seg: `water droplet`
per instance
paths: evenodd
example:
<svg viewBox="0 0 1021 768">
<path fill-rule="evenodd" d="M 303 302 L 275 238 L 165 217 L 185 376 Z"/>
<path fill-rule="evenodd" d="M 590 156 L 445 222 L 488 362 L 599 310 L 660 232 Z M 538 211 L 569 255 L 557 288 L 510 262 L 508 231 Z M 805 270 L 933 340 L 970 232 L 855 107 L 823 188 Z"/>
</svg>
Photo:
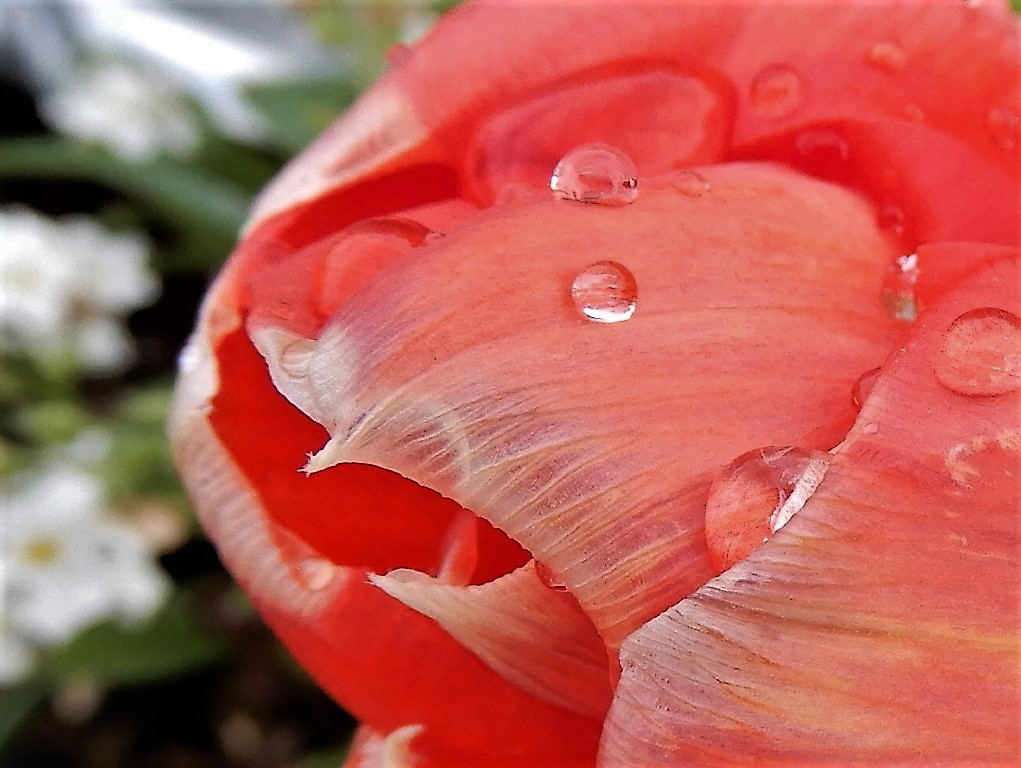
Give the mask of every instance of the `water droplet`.
<svg viewBox="0 0 1021 768">
<path fill-rule="evenodd" d="M 550 181 L 550 189 L 560 198 L 607 205 L 624 205 L 632 203 L 637 197 L 637 170 L 633 161 L 619 149 L 604 144 L 586 144 L 572 150 L 557 163 Z"/>
<path fill-rule="evenodd" d="M 599 261 L 588 266 L 574 278 L 571 288 L 571 296 L 576 307 L 583 316 L 595 322 L 612 323 L 628 320 L 633 314 L 636 308 L 637 296 L 637 283 L 631 272 L 625 266 L 613 261 Z"/>
<path fill-rule="evenodd" d="M 798 133 L 794 140 L 794 148 L 800 159 L 800 165 L 813 174 L 826 178 L 838 178 L 847 174 L 851 151 L 847 142 L 839 132 L 823 129 L 808 129 Z"/>
<path fill-rule="evenodd" d="M 860 410 L 871 392 L 877 377 L 881 369 L 877 367 L 869 370 L 862 374 L 854 383 L 851 390 L 851 396 L 852 402 L 857 410 Z"/>
<path fill-rule="evenodd" d="M 306 557 L 295 564 L 294 568 L 297 579 L 307 590 L 318 591 L 324 589 L 332 583 L 336 573 L 336 567 L 332 562 L 320 557 Z"/>
<path fill-rule="evenodd" d="M 1021 320 L 1014 314 L 998 308 L 982 308 L 966 312 L 955 319 L 945 333 L 936 360 L 935 371 L 938 381 L 952 391 L 969 396 L 996 396 L 1021 389 Z"/>
<path fill-rule="evenodd" d="M 705 530 L 711 558 L 719 570 L 725 570 L 752 553 L 788 522 L 805 504 L 821 482 L 829 466 L 830 454 L 789 446 L 772 446 L 755 450 L 742 455 L 724 469 L 711 485 L 706 504 Z"/>
<path fill-rule="evenodd" d="M 683 170 L 678 172 L 671 177 L 671 183 L 672 187 L 688 197 L 701 197 L 709 193 L 711 187 L 707 179 L 698 172 L 690 170 Z"/>
<path fill-rule="evenodd" d="M 913 122 L 923 122 L 927 119 L 924 110 L 918 105 L 912 102 L 909 102 L 903 106 L 903 113 L 905 117 Z"/>
<path fill-rule="evenodd" d="M 1003 151 L 1010 152 L 1016 148 L 1019 123 L 1019 118 L 1017 113 L 1010 109 L 997 107 L 990 110 L 987 117 L 987 128 L 994 143 Z"/>
<path fill-rule="evenodd" d="M 876 222 L 878 227 L 883 230 L 896 237 L 902 236 L 904 232 L 904 215 L 902 210 L 898 206 L 892 205 L 884 205 L 877 211 Z"/>
<path fill-rule="evenodd" d="M 912 253 L 894 258 L 887 268 L 882 289 L 883 300 L 889 312 L 895 319 L 907 322 L 912 322 L 916 319 L 918 311 L 915 289 L 919 273 L 917 254 Z"/>
<path fill-rule="evenodd" d="M 304 378 L 307 372 L 309 364 L 316 348 L 316 342 L 312 339 L 299 338 L 286 344 L 279 353 L 279 365 L 285 374 L 293 378 Z"/>
<path fill-rule="evenodd" d="M 785 64 L 773 64 L 762 69 L 753 78 L 750 85 L 749 99 L 752 108 L 759 117 L 767 119 L 776 119 L 787 116 L 801 106 L 805 97 L 805 85 L 801 76 L 792 66 Z"/>
<path fill-rule="evenodd" d="M 545 586 L 556 591 L 567 591 L 567 586 L 557 579 L 550 568 L 540 561 L 536 560 L 534 564 L 535 573 L 541 583 Z"/>
<path fill-rule="evenodd" d="M 868 56 L 869 62 L 878 68 L 890 72 L 900 72 L 906 67 L 906 57 L 904 51 L 895 43 L 888 41 L 876 42 L 870 50 Z"/>
<path fill-rule="evenodd" d="M 345 234 L 350 237 L 361 235 L 387 235 L 401 238 L 414 247 L 420 246 L 429 240 L 441 235 L 418 221 L 403 217 L 379 217 L 358 222 L 347 229 Z"/>
</svg>

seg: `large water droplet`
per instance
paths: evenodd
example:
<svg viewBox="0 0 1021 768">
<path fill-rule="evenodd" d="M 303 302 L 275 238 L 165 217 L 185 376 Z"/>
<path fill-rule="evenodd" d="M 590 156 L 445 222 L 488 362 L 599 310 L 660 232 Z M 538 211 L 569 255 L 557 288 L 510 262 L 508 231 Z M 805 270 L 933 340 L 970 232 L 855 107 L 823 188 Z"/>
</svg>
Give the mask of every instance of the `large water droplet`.
<svg viewBox="0 0 1021 768">
<path fill-rule="evenodd" d="M 882 289 L 883 300 L 888 310 L 895 319 L 907 322 L 912 322 L 916 319 L 918 311 L 916 296 L 916 285 L 919 273 L 918 260 L 916 253 L 895 257 L 888 266 L 884 278 Z"/>
<path fill-rule="evenodd" d="M 345 234 L 350 237 L 361 235 L 377 235 L 398 237 L 415 247 L 419 246 L 432 239 L 443 236 L 419 222 L 405 217 L 396 216 L 394 217 L 382 217 L 364 220 L 349 227 Z"/>
<path fill-rule="evenodd" d="M 829 466 L 830 457 L 827 453 L 790 446 L 771 446 L 745 453 L 727 466 L 711 485 L 706 504 L 705 531 L 711 557 L 718 570 L 725 570 L 748 556 L 788 522 L 803 507 L 821 482 Z"/>
<path fill-rule="evenodd" d="M 894 73 L 902 71 L 906 65 L 906 57 L 904 51 L 895 43 L 888 41 L 882 41 L 874 44 L 868 55 L 869 62 L 874 66 L 885 71 Z"/>
<path fill-rule="evenodd" d="M 550 182 L 550 188 L 558 198 L 608 205 L 627 205 L 637 198 L 637 170 L 633 161 L 619 149 L 604 144 L 587 144 L 576 148 L 565 155 L 555 167 Z"/>
<path fill-rule="evenodd" d="M 749 100 L 752 108 L 758 116 L 767 119 L 776 119 L 786 116 L 801 106 L 804 100 L 804 82 L 800 74 L 788 64 L 773 64 L 762 69 L 753 78 L 750 85 Z"/>
<path fill-rule="evenodd" d="M 613 261 L 600 261 L 590 265 L 575 276 L 571 288 L 571 296 L 576 307 L 583 316 L 592 321 L 606 323 L 614 323 L 629 319 L 634 313 L 637 303 L 637 283 L 631 272 L 625 266 Z"/>
<path fill-rule="evenodd" d="M 294 564 L 294 568 L 298 581 L 306 588 L 313 591 L 318 591 L 326 588 L 331 584 L 336 574 L 336 568 L 335 564 L 323 558 L 314 556 L 304 558 Z"/>
<path fill-rule="evenodd" d="M 944 335 L 936 358 L 935 373 L 939 382 L 952 391 L 969 396 L 996 396 L 1021 389 L 1021 320 L 1014 314 L 998 308 L 981 308 L 965 312 L 953 321 Z"/>
<path fill-rule="evenodd" d="M 987 129 L 992 140 L 1002 151 L 1011 152 L 1016 147 L 1019 123 L 1018 113 L 1010 109 L 998 107 L 990 110 L 987 116 Z"/>
<path fill-rule="evenodd" d="M 701 197 L 709 193 L 711 187 L 707 179 L 701 174 L 692 170 L 683 170 L 674 174 L 670 180 L 672 187 L 688 197 Z"/>
<path fill-rule="evenodd" d="M 874 387 L 877 377 L 881 369 L 877 367 L 864 372 L 854 383 L 851 390 L 851 396 L 852 402 L 857 410 L 860 410 Z"/>
<path fill-rule="evenodd" d="M 536 560 L 534 564 L 535 573 L 541 583 L 545 586 L 555 591 L 567 591 L 566 585 L 557 579 L 550 568 L 540 561 Z"/>
</svg>

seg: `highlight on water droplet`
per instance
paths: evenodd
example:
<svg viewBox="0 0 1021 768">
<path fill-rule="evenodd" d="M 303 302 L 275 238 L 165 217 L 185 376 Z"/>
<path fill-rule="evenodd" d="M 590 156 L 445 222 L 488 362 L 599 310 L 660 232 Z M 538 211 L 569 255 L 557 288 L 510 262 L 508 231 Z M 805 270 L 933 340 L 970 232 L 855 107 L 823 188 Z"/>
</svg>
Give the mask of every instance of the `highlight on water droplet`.
<svg viewBox="0 0 1021 768">
<path fill-rule="evenodd" d="M 882 289 L 882 297 L 887 309 L 894 318 L 906 322 L 912 322 L 917 318 L 918 310 L 916 295 L 916 288 L 919 272 L 917 253 L 895 257 L 888 266 L 884 278 Z"/>
<path fill-rule="evenodd" d="M 754 112 L 760 117 L 767 119 L 776 119 L 787 116 L 801 106 L 805 98 L 805 83 L 798 71 L 788 64 L 779 63 L 770 65 L 760 70 L 753 78 L 750 85 L 749 102 Z"/>
<path fill-rule="evenodd" d="M 895 43 L 888 41 L 881 41 L 874 44 L 868 53 L 868 60 L 874 67 L 893 73 L 902 71 L 906 65 L 906 57 L 902 48 Z"/>
<path fill-rule="evenodd" d="M 710 183 L 704 176 L 696 171 L 690 170 L 682 170 L 672 175 L 670 182 L 672 187 L 686 196 L 691 197 L 701 197 L 709 193 L 711 189 Z"/>
<path fill-rule="evenodd" d="M 1016 112 L 1007 108 L 997 107 L 990 110 L 987 116 L 986 126 L 990 136 L 995 145 L 1005 152 L 1012 152 L 1016 147 L 1019 125 L 1019 118 Z"/>
<path fill-rule="evenodd" d="M 534 571 L 540 582 L 545 586 L 555 591 L 567 591 L 566 585 L 557 579 L 550 568 L 540 561 L 534 560 Z"/>
<path fill-rule="evenodd" d="M 632 203 L 637 198 L 637 169 L 631 158 L 617 148 L 603 144 L 586 144 L 571 150 L 557 163 L 550 180 L 550 188 L 558 198 L 607 205 L 624 205 Z"/>
<path fill-rule="evenodd" d="M 328 587 L 335 577 L 336 571 L 336 565 L 325 558 L 313 556 L 304 558 L 295 563 L 294 568 L 298 581 L 306 588 L 313 591 L 319 591 Z"/>
<path fill-rule="evenodd" d="M 705 520 L 705 533 L 711 559 L 718 570 L 723 571 L 747 557 L 789 522 L 802 508 L 822 481 L 828 469 L 831 457 L 828 453 L 791 446 L 769 446 L 743 454 L 725 468 L 712 483 L 706 503 Z"/>
<path fill-rule="evenodd" d="M 630 319 L 635 311 L 637 304 L 637 283 L 632 273 L 625 266 L 613 261 L 606 260 L 593 263 L 576 275 L 571 285 L 571 296 L 577 310 L 586 318 L 592 321 L 604 323 L 614 323 Z"/>
<path fill-rule="evenodd" d="M 1016 391 L 1021 387 L 1021 321 L 1015 314 L 999 308 L 986 307 L 965 312 L 954 320 L 946 330 L 936 356 L 935 371 L 938 382 L 952 391 L 966 396 L 989 397 Z"/>
<path fill-rule="evenodd" d="M 881 369 L 877 367 L 864 372 L 854 383 L 851 390 L 851 396 L 852 402 L 856 410 L 860 410 L 874 387 L 877 377 Z"/>
</svg>

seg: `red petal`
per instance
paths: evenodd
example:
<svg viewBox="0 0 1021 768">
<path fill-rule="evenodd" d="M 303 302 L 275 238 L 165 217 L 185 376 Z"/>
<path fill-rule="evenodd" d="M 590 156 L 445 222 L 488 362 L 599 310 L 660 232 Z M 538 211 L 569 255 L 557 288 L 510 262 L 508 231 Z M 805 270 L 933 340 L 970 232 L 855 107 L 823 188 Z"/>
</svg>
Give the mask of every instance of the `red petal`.
<svg viewBox="0 0 1021 768">
<path fill-rule="evenodd" d="M 727 758 L 755 759 L 757 765 L 817 764 L 824 761 L 916 761 L 961 764 L 1015 760 L 1019 750 L 1018 617 L 1019 389 L 989 397 L 949 390 L 934 375 L 944 338 L 958 316 L 978 307 L 1018 310 L 1018 273 L 1014 262 L 1000 262 L 971 279 L 920 318 L 908 342 L 883 369 L 846 441 L 837 449 L 824 480 L 802 510 L 760 550 L 636 632 L 620 650 L 624 670 L 604 735 L 601 765 L 727 764 Z M 1016 367 L 1021 345 L 1021 326 L 1001 351 Z"/>
<path fill-rule="evenodd" d="M 333 439 L 310 467 L 352 460 L 391 468 L 463 504 L 504 530 L 560 575 L 610 644 L 710 577 L 700 511 L 709 469 L 757 445 L 807 442 L 826 449 L 839 440 L 853 416 L 848 392 L 859 373 L 879 362 L 892 338 L 892 323 L 882 307 L 878 287 L 891 251 L 874 229 L 872 210 L 843 191 L 771 167 L 707 168 L 713 192 L 696 199 L 668 187 L 646 188 L 636 203 L 620 210 L 566 202 L 538 202 L 503 210 L 455 232 L 350 300 L 320 337 L 304 383 Z M 570 299 L 571 278 L 591 260 L 623 258 L 638 278 L 639 307 L 633 319 L 617 326 L 591 324 L 580 317 Z"/>
</svg>

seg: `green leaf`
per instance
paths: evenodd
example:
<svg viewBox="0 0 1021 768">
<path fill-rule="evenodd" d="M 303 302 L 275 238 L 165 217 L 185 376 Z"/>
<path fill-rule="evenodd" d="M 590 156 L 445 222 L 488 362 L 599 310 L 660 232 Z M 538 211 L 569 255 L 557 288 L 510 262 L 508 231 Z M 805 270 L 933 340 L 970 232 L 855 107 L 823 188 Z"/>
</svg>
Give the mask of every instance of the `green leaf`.
<svg viewBox="0 0 1021 768">
<path fill-rule="evenodd" d="M 236 185 L 206 175 L 196 168 L 163 157 L 144 164 L 127 162 L 103 149 L 60 139 L 47 137 L 10 139 L 0 142 L 0 178 L 35 178 L 83 180 L 101 185 L 138 199 L 151 207 L 154 214 L 163 217 L 167 222 L 183 228 L 198 228 L 228 244 L 233 243 L 246 215 L 248 195 Z"/>
<path fill-rule="evenodd" d="M 34 679 L 16 686 L 0 688 L 0 751 L 18 728 L 44 699 L 47 694 L 47 688 Z"/>
<path fill-rule="evenodd" d="M 356 94 L 355 88 L 351 83 L 337 79 L 327 79 L 252 86 L 245 93 L 265 119 L 272 138 L 279 148 L 289 155 L 300 151 L 330 125 L 353 100 Z"/>
<path fill-rule="evenodd" d="M 189 601 L 183 593 L 177 593 L 156 616 L 140 626 L 130 627 L 113 622 L 104 622 L 84 631 L 43 661 L 39 670 L 43 677 L 55 681 L 74 676 L 86 676 L 108 685 L 137 684 L 173 676 L 211 663 L 223 657 L 227 650 L 226 643 L 213 635 L 199 622 Z"/>
</svg>

